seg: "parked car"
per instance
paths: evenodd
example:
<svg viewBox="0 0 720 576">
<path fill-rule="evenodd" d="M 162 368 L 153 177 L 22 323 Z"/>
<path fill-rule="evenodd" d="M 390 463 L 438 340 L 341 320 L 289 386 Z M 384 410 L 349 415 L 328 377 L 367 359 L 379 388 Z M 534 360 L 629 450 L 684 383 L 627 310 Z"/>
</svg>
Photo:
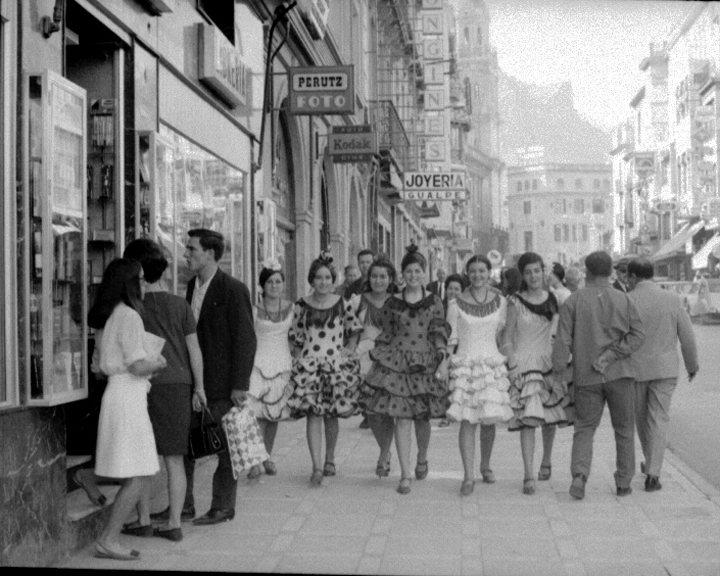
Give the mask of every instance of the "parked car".
<svg viewBox="0 0 720 576">
<path fill-rule="evenodd" d="M 660 281 L 659 283 L 662 288 L 673 291 L 681 298 L 685 309 L 693 320 L 703 324 L 720 324 L 720 279 L 703 279 L 692 281 Z"/>
</svg>

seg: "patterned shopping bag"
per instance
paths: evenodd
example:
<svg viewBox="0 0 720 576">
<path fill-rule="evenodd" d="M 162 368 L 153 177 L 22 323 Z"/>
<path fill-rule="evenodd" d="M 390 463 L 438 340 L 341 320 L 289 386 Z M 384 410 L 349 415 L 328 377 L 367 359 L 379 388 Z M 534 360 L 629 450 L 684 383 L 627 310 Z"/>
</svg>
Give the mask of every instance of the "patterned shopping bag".
<svg viewBox="0 0 720 576">
<path fill-rule="evenodd" d="M 222 419 L 222 424 L 227 437 L 229 454 L 233 469 L 234 478 L 237 479 L 242 471 L 260 464 L 269 458 L 253 411 L 248 406 L 241 408 L 233 407 Z"/>
</svg>

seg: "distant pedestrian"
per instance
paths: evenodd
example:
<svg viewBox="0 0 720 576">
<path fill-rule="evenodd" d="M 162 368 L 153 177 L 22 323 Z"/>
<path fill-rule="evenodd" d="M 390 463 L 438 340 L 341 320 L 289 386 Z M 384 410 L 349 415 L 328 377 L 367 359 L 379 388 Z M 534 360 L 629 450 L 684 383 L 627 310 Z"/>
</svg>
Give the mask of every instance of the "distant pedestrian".
<svg viewBox="0 0 720 576">
<path fill-rule="evenodd" d="M 558 304 L 554 294 L 543 289 L 544 266 L 541 256 L 532 252 L 526 252 L 518 259 L 518 268 L 523 278 L 523 283 L 520 291 L 508 297 L 507 323 L 504 338 L 510 373 L 510 399 L 514 415 L 508 426 L 509 430 L 519 430 L 521 449 L 524 467 L 523 494 L 533 495 L 536 489 L 534 472 L 535 428 L 542 426 L 543 454 L 538 476 L 538 480 L 548 480 L 551 475 L 552 451 L 557 424 L 567 424 L 567 417 L 562 404 L 567 402 L 566 391 L 561 379 L 553 377 L 551 360 L 552 336 L 557 322 Z"/>
<path fill-rule="evenodd" d="M 631 356 L 630 360 L 635 379 L 635 411 L 636 425 L 645 460 L 641 466 L 642 472 L 646 474 L 645 491 L 658 491 L 662 487 L 659 481 L 667 439 L 671 399 L 677 383 L 679 372 L 679 363 L 677 349 L 679 341 L 689 381 L 693 380 L 698 370 L 698 361 L 695 337 L 689 317 L 677 295 L 660 289 L 653 281 L 654 270 L 651 261 L 640 257 L 628 263 L 628 283 L 631 290 L 630 298 L 638 308 L 646 336 L 641 346 Z"/>
<path fill-rule="evenodd" d="M 501 284 L 500 289 L 504 297 L 507 297 L 519 291 L 522 281 L 522 276 L 518 270 L 514 268 L 507 268 L 502 271 L 501 278 Z"/>
<path fill-rule="evenodd" d="M 350 264 L 344 267 L 344 278 L 343 283 L 339 285 L 335 291 L 336 294 L 344 295 L 346 291 L 362 276 L 358 267 L 354 264 Z"/>
<path fill-rule="evenodd" d="M 564 281 L 566 272 L 563 266 L 559 262 L 555 262 L 548 268 L 546 278 L 549 289 L 555 297 L 560 307 L 570 295 L 571 291 L 565 286 Z"/>
<path fill-rule="evenodd" d="M 126 259 L 114 259 L 106 268 L 94 303 L 88 314 L 88 325 L 97 331 L 98 365 L 101 371 L 110 378 L 103 396 L 99 420 L 95 473 L 100 476 L 122 479 L 123 483 L 114 500 L 107 523 L 95 544 L 95 552 L 98 557 L 121 560 L 135 560 L 140 558 L 140 551 L 127 549 L 121 546 L 119 538 L 123 523 L 132 511 L 149 481 L 160 470 L 152 426 L 147 408 L 147 396 L 150 386 L 149 377 L 166 367 L 166 360 L 160 355 L 151 355 L 144 345 L 145 331 L 140 312 L 142 308 L 141 280 L 145 277 L 138 261 Z"/>
<path fill-rule="evenodd" d="M 361 378 L 365 378 L 373 364 L 371 353 L 374 348 L 377 337 L 382 333 L 389 315 L 383 306 L 394 292 L 396 277 L 395 268 L 389 260 L 379 257 L 371 266 L 369 272 L 369 289 L 360 296 L 354 297 L 357 315 L 364 327 L 360 337 L 357 349 L 360 361 Z M 376 475 L 380 478 L 389 476 L 391 468 L 391 448 L 394 430 L 394 418 L 385 414 L 369 414 L 368 419 L 370 427 L 381 451 L 376 466 Z"/>
<path fill-rule="evenodd" d="M 565 285 L 572 294 L 584 285 L 584 281 L 582 273 L 578 268 L 572 267 L 566 270 L 565 275 Z"/>
<path fill-rule="evenodd" d="M 418 480 L 426 479 L 429 469 L 427 454 L 431 434 L 430 418 L 443 418 L 448 407 L 446 348 L 448 330 L 441 299 L 437 296 L 426 292 L 424 279 L 428 261 L 412 244 L 400 264 L 406 287 L 387 301 L 385 307 L 390 316 L 383 332 L 377 337 L 375 349 L 371 353 L 374 363 L 363 384 L 361 400 L 367 412 L 395 418 L 395 441 L 401 468 L 401 480 L 397 490 L 401 494 L 409 494 L 411 475 L 410 469 L 411 429 L 414 421 L 418 452 L 415 476 Z"/>
<path fill-rule="evenodd" d="M 275 464 L 271 458 L 279 421 L 290 417 L 288 401 L 293 389 L 290 380 L 292 361 L 289 339 L 289 332 L 293 317 L 293 304 L 284 299 L 285 276 L 278 261 L 271 260 L 265 262 L 259 276 L 259 283 L 261 290 L 260 304 L 253 309 L 257 344 L 253 370 L 250 378 L 249 405 L 255 413 L 269 458 L 261 465 L 253 465 L 247 475 L 249 479 L 259 478 L 264 470 L 267 475 L 275 475 L 277 471 Z"/>
<path fill-rule="evenodd" d="M 354 295 L 358 295 L 363 293 L 366 282 L 367 282 L 369 269 L 376 256 L 375 252 L 369 249 L 362 249 L 357 255 L 357 267 L 360 273 L 360 277 L 359 277 L 347 287 L 342 295 L 347 301 Z"/>
<path fill-rule="evenodd" d="M 507 303 L 499 291 L 488 286 L 492 265 L 488 258 L 482 255 L 476 255 L 467 260 L 466 269 L 472 285 L 456 298 L 449 301 L 447 319 L 451 332 L 447 347 L 450 363 L 449 388 L 451 392 L 451 405 L 447 412 L 448 417 L 460 423 L 459 443 L 464 472 L 464 477 L 460 491 L 464 497 L 473 493 L 475 481 L 474 475 L 476 432 L 479 423 L 481 455 L 480 470 L 484 482 L 492 483 L 496 480 L 490 466 L 490 459 L 494 442 L 497 422 L 507 422 L 513 416 L 508 391 L 510 384 L 507 375 L 506 358 L 498 349 L 498 339 L 505 324 Z"/>
<path fill-rule="evenodd" d="M 183 459 L 187 455 L 192 404 L 197 411 L 207 402 L 204 390 L 203 363 L 196 330 L 196 323 L 190 306 L 184 298 L 167 292 L 162 277 L 169 264 L 161 248 L 154 240 L 140 238 L 129 243 L 122 256 L 138 261 L 141 265 L 145 276 L 142 318 L 147 332 L 165 339 L 163 354 L 167 360 L 167 367 L 154 377 L 148 398 L 148 409 L 155 437 L 158 454 L 163 456 L 167 472 L 168 508 L 152 517 L 168 521 L 165 527 L 152 528 L 150 510 L 151 494 L 149 485 L 140 498 L 137 522 L 124 527 L 123 533 L 138 536 L 158 536 L 174 541 L 182 541 L 181 516 L 187 488 L 187 482 Z"/>
<path fill-rule="evenodd" d="M 294 357 L 291 378 L 293 391 L 288 401 L 292 418 L 306 418 L 306 434 L 313 467 L 311 485 L 320 487 L 324 476 L 336 475 L 335 452 L 339 429 L 338 417 L 346 418 L 356 414 L 358 407 L 357 399 L 360 380 L 360 364 L 356 354 L 356 348 L 362 325 L 355 315 L 352 305 L 341 296 L 332 293 L 337 276 L 330 255 L 322 254 L 311 263 L 307 278 L 313 293 L 296 301 L 290 336 Z M 322 438 L 323 426 L 325 432 L 326 452 L 323 466 L 322 453 Z"/>
<path fill-rule="evenodd" d="M 628 292 L 628 288 L 627 284 L 628 278 L 628 264 L 631 259 L 627 256 L 622 256 L 614 266 L 616 278 L 613 283 L 613 287 L 624 292 Z"/>
<path fill-rule="evenodd" d="M 575 430 L 573 440 L 571 462 L 572 484 L 569 492 L 574 498 L 583 499 L 585 492 L 585 486 L 591 470 L 593 438 L 607 402 L 615 435 L 617 469 L 615 476 L 617 495 L 624 496 L 631 493 L 630 483 L 634 473 L 634 400 L 633 371 L 628 357 L 639 348 L 644 338 L 642 323 L 638 309 L 626 293 L 612 287 L 609 281 L 612 269 L 612 260 L 606 252 L 598 251 L 588 255 L 585 262 L 587 274 L 586 286 L 571 295 L 560 311 L 560 319 L 552 355 L 553 372 L 559 379 L 567 368 L 567 361 L 572 353 L 573 379 L 575 394 Z"/>
<path fill-rule="evenodd" d="M 436 280 L 433 281 L 427 284 L 426 289 L 430 292 L 440 297 L 441 301 L 445 299 L 445 283 L 446 273 L 443 268 L 438 268 L 436 272 Z"/>
<path fill-rule="evenodd" d="M 193 229 L 188 232 L 185 256 L 190 272 L 196 275 L 188 282 L 186 298 L 196 319 L 198 338 L 203 357 L 205 389 L 208 409 L 218 424 L 233 406 L 243 407 L 246 403 L 257 342 L 253 324 L 252 307 L 249 291 L 245 284 L 221 270 L 218 264 L 224 252 L 225 242 L 223 234 L 207 229 Z M 211 507 L 206 514 L 194 520 L 194 525 L 210 525 L 234 519 L 237 491 L 237 481 L 234 476 L 225 434 L 220 434 L 225 450 L 218 455 L 218 464 L 213 476 Z M 189 518 L 194 516 L 194 462 L 185 458 L 187 489 L 184 510 Z"/>
</svg>

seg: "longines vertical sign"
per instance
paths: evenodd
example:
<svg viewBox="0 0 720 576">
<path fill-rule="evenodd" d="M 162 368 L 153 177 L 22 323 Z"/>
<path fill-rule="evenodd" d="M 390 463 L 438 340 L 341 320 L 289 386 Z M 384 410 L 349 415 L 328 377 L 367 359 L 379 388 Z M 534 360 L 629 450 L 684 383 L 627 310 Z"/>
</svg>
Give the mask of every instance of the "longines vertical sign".
<svg viewBox="0 0 720 576">
<path fill-rule="evenodd" d="M 296 115 L 318 115 L 351 114 L 355 113 L 354 78 L 354 65 L 347 66 L 323 67 L 294 67 L 289 69 L 290 80 L 289 85 L 290 113 Z"/>
</svg>

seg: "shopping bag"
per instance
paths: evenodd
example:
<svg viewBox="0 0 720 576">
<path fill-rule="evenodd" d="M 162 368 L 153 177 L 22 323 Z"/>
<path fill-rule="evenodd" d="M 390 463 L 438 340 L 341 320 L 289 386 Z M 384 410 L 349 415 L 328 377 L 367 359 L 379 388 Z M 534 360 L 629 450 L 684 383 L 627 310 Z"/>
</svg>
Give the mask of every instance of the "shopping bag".
<svg viewBox="0 0 720 576">
<path fill-rule="evenodd" d="M 248 406 L 241 408 L 234 407 L 221 419 L 227 438 L 229 454 L 232 465 L 234 478 L 237 479 L 242 471 L 262 463 L 269 458 L 254 412 Z"/>
<path fill-rule="evenodd" d="M 188 452 L 188 457 L 193 460 L 207 456 L 223 452 L 224 448 L 222 444 L 220 427 L 213 418 L 207 406 L 203 406 L 201 414 L 201 422 L 200 427 L 190 429 Z M 206 413 L 208 417 L 206 420 Z"/>
</svg>

